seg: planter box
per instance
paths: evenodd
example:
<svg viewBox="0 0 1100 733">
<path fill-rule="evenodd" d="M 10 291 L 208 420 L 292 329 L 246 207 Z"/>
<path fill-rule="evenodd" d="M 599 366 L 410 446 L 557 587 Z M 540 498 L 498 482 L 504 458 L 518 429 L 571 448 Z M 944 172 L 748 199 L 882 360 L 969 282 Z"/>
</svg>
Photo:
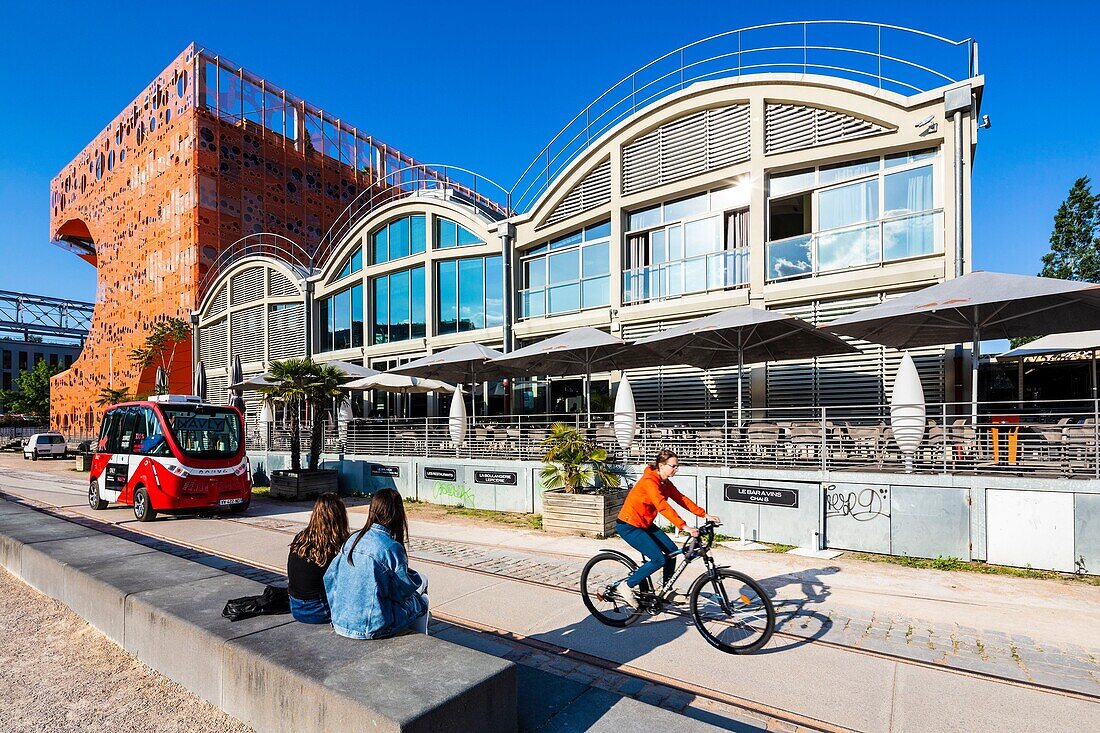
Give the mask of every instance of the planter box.
<svg viewBox="0 0 1100 733">
<path fill-rule="evenodd" d="M 277 470 L 271 472 L 270 481 L 270 494 L 272 498 L 295 500 L 315 498 L 325 492 L 338 492 L 338 471 L 330 469 L 320 469 L 312 471 L 303 469 L 297 472 L 289 470 Z"/>
<path fill-rule="evenodd" d="M 621 489 L 608 493 L 601 494 L 583 493 L 569 494 L 559 490 L 548 491 L 543 494 L 543 527 L 547 530 L 602 538 L 614 535 L 617 516 L 623 505 L 630 489 Z"/>
<path fill-rule="evenodd" d="M 93 455 L 88 453 L 75 454 L 75 470 L 82 472 L 86 472 L 90 471 L 93 458 Z"/>
</svg>

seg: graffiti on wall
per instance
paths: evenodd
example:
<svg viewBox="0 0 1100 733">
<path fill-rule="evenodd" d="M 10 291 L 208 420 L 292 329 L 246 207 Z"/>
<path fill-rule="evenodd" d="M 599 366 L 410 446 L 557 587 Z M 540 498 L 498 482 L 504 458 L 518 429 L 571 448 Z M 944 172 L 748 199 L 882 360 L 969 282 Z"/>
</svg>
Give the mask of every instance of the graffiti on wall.
<svg viewBox="0 0 1100 733">
<path fill-rule="evenodd" d="M 835 517 L 847 517 L 859 522 L 872 521 L 882 517 L 889 518 L 889 488 L 885 486 L 853 487 L 849 486 L 838 487 L 831 485 L 826 487 L 826 518 Z"/>
<path fill-rule="evenodd" d="M 438 499 L 450 499 L 456 501 L 462 506 L 469 508 L 474 507 L 474 495 L 471 488 L 462 483 L 452 482 L 437 482 L 435 489 L 435 497 Z"/>
</svg>

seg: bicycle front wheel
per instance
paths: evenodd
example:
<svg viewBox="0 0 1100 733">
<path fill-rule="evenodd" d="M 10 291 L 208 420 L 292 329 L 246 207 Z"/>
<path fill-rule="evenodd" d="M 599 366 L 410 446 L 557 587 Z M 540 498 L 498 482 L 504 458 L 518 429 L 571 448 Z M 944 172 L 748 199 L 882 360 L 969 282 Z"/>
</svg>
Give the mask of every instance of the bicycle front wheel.
<svg viewBox="0 0 1100 733">
<path fill-rule="evenodd" d="M 597 620 L 606 625 L 616 627 L 625 627 L 635 622 L 640 616 L 642 611 L 632 589 L 627 586 L 626 578 L 638 568 L 633 562 L 616 553 L 604 552 L 596 555 L 586 564 L 581 574 L 581 589 L 583 602 L 589 611 Z"/>
<path fill-rule="evenodd" d="M 709 644 L 724 652 L 734 654 L 751 654 L 762 648 L 769 640 L 774 632 L 776 616 L 773 604 L 758 583 L 746 575 L 728 568 L 718 568 L 712 574 L 704 574 L 697 579 L 689 591 L 689 607 L 697 628 Z"/>
</svg>

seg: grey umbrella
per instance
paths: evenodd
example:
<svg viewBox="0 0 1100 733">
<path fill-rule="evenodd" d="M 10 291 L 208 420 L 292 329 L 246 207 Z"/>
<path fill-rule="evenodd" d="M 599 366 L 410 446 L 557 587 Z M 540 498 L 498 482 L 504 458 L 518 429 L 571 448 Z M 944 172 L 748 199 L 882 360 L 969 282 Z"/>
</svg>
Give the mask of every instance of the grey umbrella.
<svg viewBox="0 0 1100 733">
<path fill-rule="evenodd" d="M 390 373 L 432 379 L 452 383 L 468 383 L 476 386 L 481 381 L 509 376 L 508 372 L 493 366 L 493 360 L 504 355 L 500 352 L 477 343 L 468 343 L 426 356 L 389 370 Z M 471 394 L 472 400 L 476 390 L 472 389 Z"/>
<path fill-rule="evenodd" d="M 348 378 L 355 379 L 366 377 L 374 376 L 381 373 L 380 371 L 367 367 L 344 361 L 336 360 L 331 361 L 320 362 L 322 365 L 336 368 L 345 374 Z"/>
<path fill-rule="evenodd" d="M 666 363 L 662 357 L 648 349 L 635 347 L 614 336 L 594 328 L 586 327 L 566 332 L 517 350 L 494 360 L 493 365 L 511 373 L 559 376 L 584 374 L 585 378 L 585 402 L 587 414 L 591 414 L 591 398 L 589 384 L 592 371 L 620 370 L 650 366 Z"/>
<path fill-rule="evenodd" d="M 637 345 L 661 353 L 665 363 L 683 363 L 706 370 L 737 365 L 737 404 L 738 426 L 742 421 L 742 370 L 745 363 L 770 362 L 855 352 L 859 351 L 838 337 L 821 331 L 812 324 L 788 314 L 745 306 L 740 306 L 699 318 L 637 341 Z"/>
<path fill-rule="evenodd" d="M 206 402 L 207 386 L 207 377 L 205 367 L 202 361 L 199 361 L 195 369 L 193 390 L 195 395 L 199 397 L 202 401 Z"/>
<path fill-rule="evenodd" d="M 243 366 L 239 354 L 234 356 L 229 376 L 230 390 L 235 396 L 243 396 L 243 390 L 240 386 L 244 379 L 243 372 Z"/>
<path fill-rule="evenodd" d="M 168 379 L 167 374 L 163 367 L 157 367 L 155 379 L 155 388 L 158 394 L 166 394 L 169 390 Z"/>
<path fill-rule="evenodd" d="M 1100 288 L 1094 284 L 1012 274 L 977 271 L 891 300 L 837 320 L 822 327 L 832 332 L 902 349 L 971 341 L 973 345 L 972 370 L 972 421 L 977 425 L 978 365 L 981 339 L 1001 339 L 1100 328 Z"/>
</svg>

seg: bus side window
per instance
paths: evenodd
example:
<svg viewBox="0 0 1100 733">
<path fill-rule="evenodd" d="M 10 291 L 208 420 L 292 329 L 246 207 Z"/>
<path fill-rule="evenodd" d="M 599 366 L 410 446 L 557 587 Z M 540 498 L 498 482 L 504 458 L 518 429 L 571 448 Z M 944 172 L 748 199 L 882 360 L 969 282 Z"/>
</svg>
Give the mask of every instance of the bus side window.
<svg viewBox="0 0 1100 733">
<path fill-rule="evenodd" d="M 109 412 L 105 415 L 100 439 L 99 450 L 104 452 L 115 453 L 119 452 L 119 437 L 122 420 L 124 413 L 124 409 L 116 409 Z"/>
<path fill-rule="evenodd" d="M 170 455 L 170 450 L 158 417 L 154 410 L 149 407 L 143 407 L 142 410 L 145 427 L 145 437 L 141 445 L 135 448 L 135 452 L 140 452 L 147 455 L 162 456 Z"/>
<path fill-rule="evenodd" d="M 129 453 L 132 449 L 137 422 L 139 415 L 139 410 L 132 408 L 122 408 L 121 413 L 121 423 L 119 447 L 117 452 L 124 453 Z"/>
</svg>

